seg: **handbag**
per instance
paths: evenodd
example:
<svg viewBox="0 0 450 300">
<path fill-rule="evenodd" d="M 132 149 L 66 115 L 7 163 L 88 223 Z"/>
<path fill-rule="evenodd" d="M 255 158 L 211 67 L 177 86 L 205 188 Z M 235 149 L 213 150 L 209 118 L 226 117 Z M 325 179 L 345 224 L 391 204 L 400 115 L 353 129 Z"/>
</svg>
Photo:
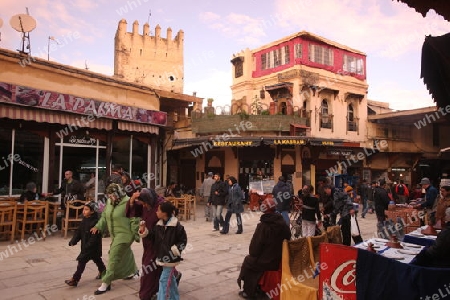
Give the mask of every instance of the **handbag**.
<svg viewBox="0 0 450 300">
<path fill-rule="evenodd" d="M 357 216 L 353 215 L 351 217 L 351 235 L 354 236 L 359 236 L 360 234 L 357 222 L 356 221 L 356 217 Z"/>
</svg>

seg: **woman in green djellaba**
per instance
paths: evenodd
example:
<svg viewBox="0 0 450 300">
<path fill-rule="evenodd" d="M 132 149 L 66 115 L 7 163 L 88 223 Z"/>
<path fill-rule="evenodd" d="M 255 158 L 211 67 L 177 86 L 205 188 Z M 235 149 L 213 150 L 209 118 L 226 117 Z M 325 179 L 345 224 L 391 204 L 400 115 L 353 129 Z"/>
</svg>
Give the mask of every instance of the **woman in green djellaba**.
<svg viewBox="0 0 450 300">
<path fill-rule="evenodd" d="M 129 199 L 122 187 L 118 184 L 112 183 L 107 187 L 106 192 L 108 199 L 107 203 L 99 221 L 90 231 L 96 233 L 97 231 L 104 232 L 107 227 L 111 237 L 111 241 L 109 253 L 109 259 L 107 269 L 102 278 L 102 285 L 93 293 L 96 295 L 102 294 L 111 289 L 111 281 L 118 279 L 126 279 L 131 277 L 137 273 L 138 269 L 136 265 L 133 253 L 131 249 L 131 245 L 134 241 L 139 242 L 139 238 L 138 231 L 140 218 L 127 218 L 125 213 L 126 209 L 126 204 Z"/>
</svg>

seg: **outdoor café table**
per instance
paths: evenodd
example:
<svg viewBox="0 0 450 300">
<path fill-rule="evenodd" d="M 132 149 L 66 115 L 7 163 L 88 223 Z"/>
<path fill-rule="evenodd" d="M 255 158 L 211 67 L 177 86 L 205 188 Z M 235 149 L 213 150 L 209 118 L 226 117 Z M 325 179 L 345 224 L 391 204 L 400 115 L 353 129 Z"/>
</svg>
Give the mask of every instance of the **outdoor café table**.
<svg viewBox="0 0 450 300">
<path fill-rule="evenodd" d="M 403 241 L 407 243 L 411 243 L 424 246 L 431 246 L 435 244 L 435 241 L 437 237 L 436 235 L 425 235 L 421 233 L 421 229 L 423 229 L 427 226 L 423 226 L 425 227 L 420 227 L 416 230 L 409 233 L 404 236 Z M 440 232 L 440 230 L 437 231 Z"/>
<path fill-rule="evenodd" d="M 381 255 L 387 258 L 391 258 L 403 263 L 410 263 L 420 251 L 424 248 L 422 245 L 418 245 L 411 243 L 402 242 L 403 249 L 392 248 L 385 245 L 389 240 L 378 238 L 372 238 L 356 245 L 353 247 L 365 250 L 367 249 L 368 243 L 374 244 L 374 248 L 377 254 Z"/>
</svg>

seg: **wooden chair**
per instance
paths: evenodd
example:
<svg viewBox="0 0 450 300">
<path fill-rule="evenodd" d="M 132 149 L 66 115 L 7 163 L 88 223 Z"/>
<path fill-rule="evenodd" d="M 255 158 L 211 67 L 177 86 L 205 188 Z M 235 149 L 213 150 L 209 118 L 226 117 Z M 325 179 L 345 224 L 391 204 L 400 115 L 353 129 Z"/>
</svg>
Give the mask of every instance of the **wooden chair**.
<svg viewBox="0 0 450 300">
<path fill-rule="evenodd" d="M 288 288 L 281 288 L 280 300 L 285 300 L 290 299 L 294 300 L 299 299 L 318 300 L 318 291 L 319 281 L 318 276 L 313 279 L 314 267 L 311 263 L 311 239 L 306 237 L 302 237 L 295 240 L 283 242 L 282 259 L 282 271 L 281 286 L 285 286 Z"/>
<path fill-rule="evenodd" d="M 0 236 L 4 236 L 7 238 L 9 234 L 11 243 L 13 243 L 15 235 L 16 226 L 17 208 L 17 202 L 13 201 L 0 201 Z"/>
<path fill-rule="evenodd" d="M 62 219 L 62 225 L 61 234 L 64 238 L 68 238 L 67 237 L 68 230 L 73 230 L 77 229 L 79 225 L 82 220 L 83 216 L 82 212 L 86 201 L 80 200 L 71 200 L 73 201 L 68 201 L 66 204 L 66 209 L 64 217 Z"/>
<path fill-rule="evenodd" d="M 178 205 L 177 207 L 179 211 L 179 216 L 180 220 L 190 220 L 192 215 L 194 222 L 195 220 L 195 208 L 196 210 L 195 196 L 187 195 L 186 195 L 182 198 L 178 198 Z"/>
<path fill-rule="evenodd" d="M 328 243 L 341 244 L 342 244 L 342 237 L 341 230 L 339 225 L 335 225 L 337 226 L 332 226 L 328 227 L 326 232 L 327 232 Z"/>
<path fill-rule="evenodd" d="M 26 231 L 31 234 L 34 230 L 38 231 L 39 230 L 44 241 L 46 237 L 45 233 L 46 225 L 48 224 L 49 204 L 47 201 L 32 200 L 34 201 L 26 201 L 23 205 L 23 210 L 18 209 L 16 214 L 17 214 L 16 220 L 17 222 L 17 230 L 21 232 L 21 240 L 23 240 Z M 32 228 L 35 227 L 35 229 Z"/>
<path fill-rule="evenodd" d="M 58 213 L 60 213 L 62 214 L 66 212 L 61 208 L 61 202 L 49 202 L 49 219 L 51 215 L 51 219 L 52 223 L 51 225 L 57 225 L 57 219 Z"/>
</svg>

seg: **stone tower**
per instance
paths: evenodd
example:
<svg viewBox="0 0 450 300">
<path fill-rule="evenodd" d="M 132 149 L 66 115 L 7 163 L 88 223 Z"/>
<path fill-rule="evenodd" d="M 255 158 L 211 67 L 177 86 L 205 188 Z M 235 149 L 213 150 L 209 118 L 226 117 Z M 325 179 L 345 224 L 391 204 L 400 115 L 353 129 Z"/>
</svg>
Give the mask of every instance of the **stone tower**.
<svg viewBox="0 0 450 300">
<path fill-rule="evenodd" d="M 161 27 L 156 25 L 154 37 L 150 33 L 150 26 L 146 22 L 143 27 L 143 35 L 139 34 L 139 22 L 134 20 L 132 32 L 127 32 L 127 22 L 123 18 L 119 23 L 115 38 L 114 72 L 114 76 L 124 80 L 163 90 L 179 93 L 183 93 L 184 79 L 184 62 L 183 57 L 184 37 L 184 33 L 181 29 L 172 40 L 172 29 L 168 27 L 166 39 L 161 37 Z"/>
</svg>

